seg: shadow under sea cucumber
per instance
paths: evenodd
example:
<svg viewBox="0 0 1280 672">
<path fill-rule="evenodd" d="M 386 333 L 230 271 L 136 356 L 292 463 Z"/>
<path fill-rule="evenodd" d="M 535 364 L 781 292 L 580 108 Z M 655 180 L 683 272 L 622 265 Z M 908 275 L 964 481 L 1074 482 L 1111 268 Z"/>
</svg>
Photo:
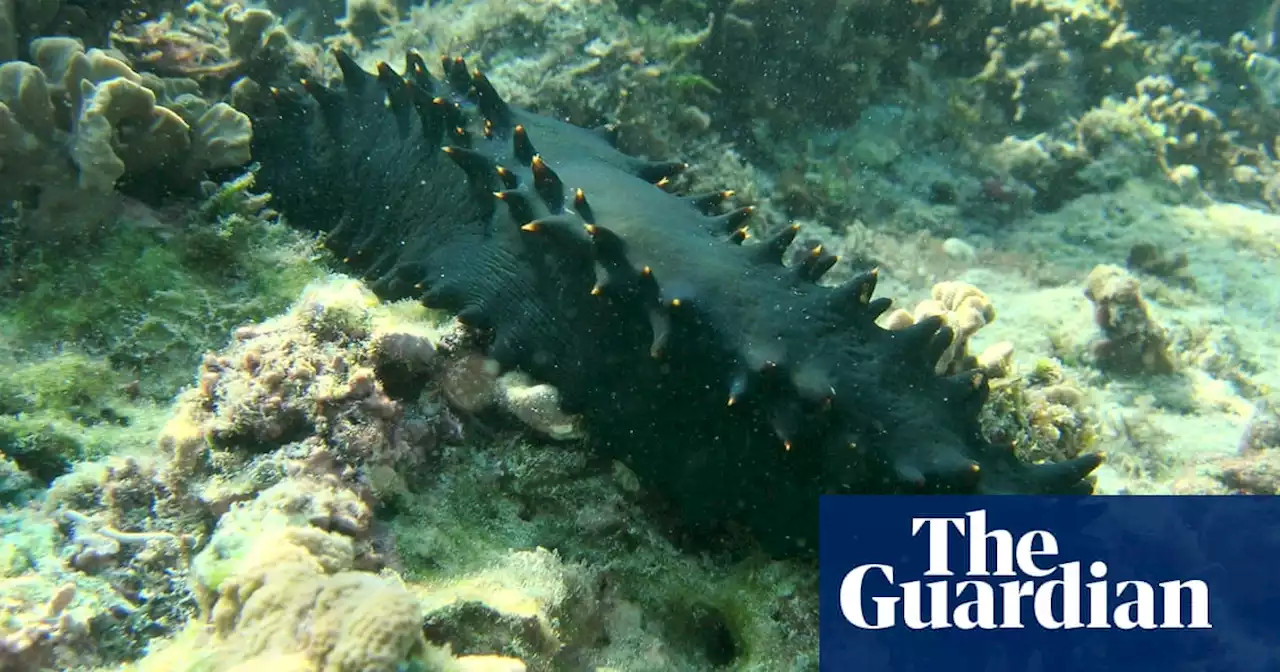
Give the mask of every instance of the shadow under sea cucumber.
<svg viewBox="0 0 1280 672">
<path fill-rule="evenodd" d="M 673 501 L 684 524 L 706 530 L 730 520 L 750 528 L 765 547 L 780 555 L 816 547 L 818 494 L 857 493 L 1014 493 L 1089 494 L 1100 457 L 1092 454 L 1053 464 L 1022 463 L 1010 448 L 983 440 L 977 418 L 989 390 L 981 373 L 935 376 L 934 365 L 953 337 L 937 317 L 896 332 L 874 324 L 891 301 L 872 298 L 877 274 L 866 272 L 835 288 L 817 284 L 837 259 L 818 250 L 788 268 L 782 261 L 797 232 L 792 226 L 761 242 L 744 240 L 749 208 L 720 213 L 727 192 L 677 196 L 662 189 L 683 163 L 644 161 L 615 150 L 606 133 L 573 126 L 508 105 L 482 73 L 469 71 L 462 59 L 443 59 L 444 78 L 432 78 L 420 56 L 409 54 L 403 74 L 382 63 L 374 75 L 338 52 L 343 81 L 331 87 L 311 81 L 275 90 L 253 119 L 258 180 L 291 223 L 326 233 L 325 242 L 384 299 L 419 298 L 430 307 L 451 311 L 464 323 L 492 336 L 487 354 L 505 369 L 519 368 L 559 389 L 565 411 L 581 414 L 594 450 L 627 463 L 647 486 Z"/>
</svg>

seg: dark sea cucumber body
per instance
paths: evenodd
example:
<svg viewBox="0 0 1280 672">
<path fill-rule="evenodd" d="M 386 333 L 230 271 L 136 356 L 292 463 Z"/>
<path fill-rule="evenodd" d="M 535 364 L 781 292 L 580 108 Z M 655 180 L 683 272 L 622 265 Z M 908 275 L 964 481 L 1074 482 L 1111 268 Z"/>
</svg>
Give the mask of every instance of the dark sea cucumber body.
<svg viewBox="0 0 1280 672">
<path fill-rule="evenodd" d="M 796 232 L 788 228 L 770 239 L 741 241 L 749 211 L 722 211 L 724 194 L 672 195 L 662 188 L 681 163 L 644 161 L 616 151 L 604 135 L 506 105 L 484 76 L 446 58 L 442 81 L 430 76 L 423 61 L 411 54 L 401 75 L 383 65 L 375 76 L 339 53 L 344 81 L 331 87 L 312 82 L 277 90 L 254 117 L 258 181 L 292 224 L 326 233 L 326 244 L 386 299 L 417 297 L 491 336 L 488 354 L 505 368 L 519 368 L 559 388 L 566 411 L 582 414 L 594 449 L 628 464 L 648 487 L 672 501 L 689 529 L 711 529 L 730 520 L 750 528 L 766 547 L 782 554 L 815 545 L 818 495 L 824 493 L 1088 493 L 1096 455 L 1056 464 L 1030 465 L 981 437 L 976 415 L 987 397 L 986 381 L 977 372 L 941 379 L 932 370 L 951 333 L 935 319 L 893 333 L 873 323 L 890 302 L 872 298 L 876 275 L 869 271 L 836 288 L 816 282 L 835 260 L 819 250 L 791 268 L 781 262 Z"/>
</svg>

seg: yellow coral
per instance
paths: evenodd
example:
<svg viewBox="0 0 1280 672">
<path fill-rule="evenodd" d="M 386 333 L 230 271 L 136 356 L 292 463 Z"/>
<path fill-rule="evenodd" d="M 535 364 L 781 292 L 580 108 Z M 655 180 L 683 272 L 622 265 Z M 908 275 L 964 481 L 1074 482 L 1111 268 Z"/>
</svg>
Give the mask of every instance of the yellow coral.
<svg viewBox="0 0 1280 672">
<path fill-rule="evenodd" d="M 258 670 L 312 672 L 393 672 L 415 662 L 426 670 L 454 669 L 452 655 L 428 645 L 422 633 L 420 603 L 397 579 L 349 569 L 353 563 L 350 544 L 345 537 L 309 526 L 292 526 L 276 513 L 257 530 L 250 547 L 241 557 L 227 560 L 218 571 L 206 571 L 215 560 L 204 557 L 193 577 L 210 585 L 197 585 L 207 623 L 144 662 L 140 669 L 193 670 L 204 672 L 248 672 Z"/>
<path fill-rule="evenodd" d="M 1001 377 L 1007 374 L 1011 364 L 1012 344 L 1005 342 L 994 344 L 977 357 L 967 354 L 969 340 L 981 329 L 995 320 L 996 312 L 989 298 L 975 286 L 960 281 L 946 281 L 933 285 L 931 299 L 920 302 L 913 311 L 898 309 L 886 316 L 882 325 L 889 330 L 903 329 L 930 317 L 941 317 L 945 326 L 953 330 L 953 340 L 939 359 L 936 369 L 940 375 L 973 368 L 981 369 L 991 377 Z"/>
</svg>

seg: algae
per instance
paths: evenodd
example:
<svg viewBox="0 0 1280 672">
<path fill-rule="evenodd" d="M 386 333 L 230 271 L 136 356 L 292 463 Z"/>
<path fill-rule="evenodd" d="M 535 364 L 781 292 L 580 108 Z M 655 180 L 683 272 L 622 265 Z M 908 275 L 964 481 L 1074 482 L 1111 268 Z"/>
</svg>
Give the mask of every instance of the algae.
<svg viewBox="0 0 1280 672">
<path fill-rule="evenodd" d="M 162 214 L 143 209 L 117 222 L 84 248 L 34 251 L 15 259 L 0 281 L 6 295 L 0 298 L 0 313 L 8 315 L 9 329 L 19 348 L 31 352 L 71 345 L 108 362 L 112 371 L 135 387 L 134 395 L 158 402 L 167 400 L 190 380 L 190 364 L 206 351 L 222 346 L 233 327 L 278 313 L 293 300 L 304 285 L 321 273 L 318 257 L 307 239 L 272 219 L 244 210 L 249 182 L 241 180 L 213 192 L 198 211 L 175 222 L 165 221 Z M 9 241 L 12 254 L 19 241 Z"/>
</svg>

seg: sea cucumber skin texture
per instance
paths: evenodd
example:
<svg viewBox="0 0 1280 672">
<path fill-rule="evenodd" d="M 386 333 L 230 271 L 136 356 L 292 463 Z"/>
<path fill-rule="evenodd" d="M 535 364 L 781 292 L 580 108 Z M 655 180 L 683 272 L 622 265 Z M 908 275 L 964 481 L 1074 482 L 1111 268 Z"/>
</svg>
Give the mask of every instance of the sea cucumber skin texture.
<svg viewBox="0 0 1280 672">
<path fill-rule="evenodd" d="M 275 91 L 272 103 L 254 118 L 258 180 L 292 224 L 327 233 L 326 244 L 385 299 L 415 297 L 493 335 L 488 354 L 506 368 L 519 368 L 559 388 L 566 411 L 581 413 L 596 452 L 628 463 L 650 490 L 672 501 L 689 530 L 711 532 L 727 521 L 750 528 L 765 547 L 779 554 L 815 548 L 819 493 L 1089 493 L 1097 456 L 1034 466 L 982 438 L 976 416 L 987 396 L 986 382 L 977 372 L 939 379 L 932 366 L 952 336 L 937 320 L 892 332 L 873 323 L 889 301 L 871 298 L 876 275 L 867 272 L 836 288 L 816 284 L 834 260 L 819 252 L 792 268 L 781 263 L 792 229 L 765 241 L 736 241 L 732 232 L 749 213 L 720 213 L 717 194 L 696 198 L 671 195 L 653 183 L 681 168 L 678 164 L 647 162 L 616 151 L 602 134 L 505 105 L 481 73 L 471 73 L 460 60 L 444 60 L 444 81 L 433 79 L 417 56 L 407 58 L 404 79 L 384 65 L 375 76 L 339 54 L 344 80 L 332 89 L 312 82 Z"/>
</svg>

